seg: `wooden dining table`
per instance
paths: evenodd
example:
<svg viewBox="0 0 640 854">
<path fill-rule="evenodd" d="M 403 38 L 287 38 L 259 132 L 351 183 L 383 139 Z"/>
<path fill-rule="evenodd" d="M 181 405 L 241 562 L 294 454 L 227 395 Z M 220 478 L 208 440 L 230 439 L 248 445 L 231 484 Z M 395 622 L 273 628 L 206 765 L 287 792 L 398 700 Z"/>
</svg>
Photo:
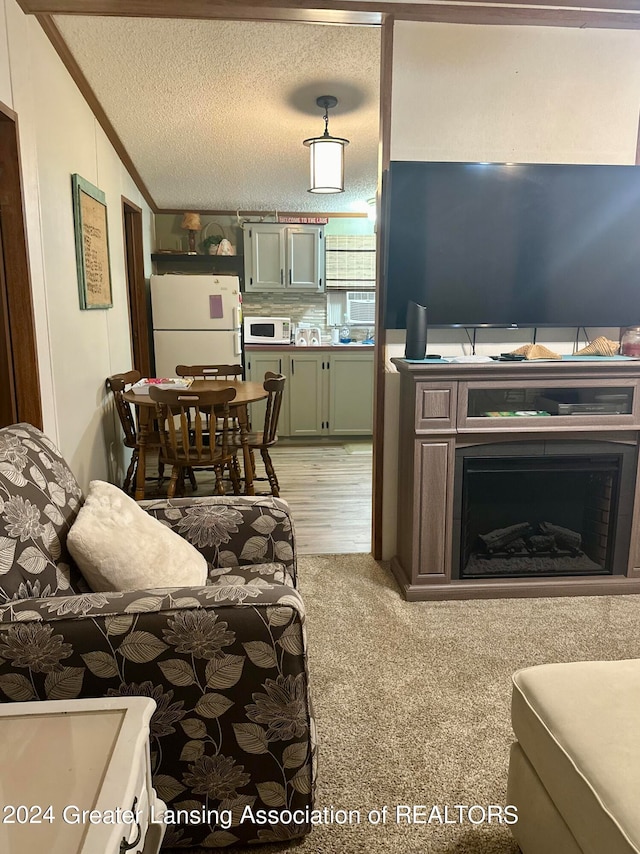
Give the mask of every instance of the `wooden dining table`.
<svg viewBox="0 0 640 854">
<path fill-rule="evenodd" d="M 248 442 L 249 427 L 248 404 L 267 398 L 268 394 L 261 383 L 241 380 L 194 380 L 189 390 L 195 392 L 201 392 L 231 387 L 235 389 L 237 396 L 229 403 L 231 414 L 237 417 L 240 428 L 240 438 L 242 447 L 245 482 L 245 494 L 254 496 L 253 470 Z M 125 400 L 136 407 L 138 432 L 138 461 L 135 488 L 135 500 L 142 500 L 145 496 L 146 456 L 149 426 L 153 421 L 156 410 L 156 404 L 148 394 L 138 394 L 130 389 L 122 394 Z"/>
</svg>

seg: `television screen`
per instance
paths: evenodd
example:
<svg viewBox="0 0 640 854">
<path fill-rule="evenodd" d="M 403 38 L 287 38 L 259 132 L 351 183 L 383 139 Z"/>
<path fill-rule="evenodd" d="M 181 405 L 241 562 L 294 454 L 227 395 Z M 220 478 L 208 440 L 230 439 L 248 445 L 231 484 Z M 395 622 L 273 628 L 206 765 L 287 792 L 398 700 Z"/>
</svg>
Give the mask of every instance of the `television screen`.
<svg viewBox="0 0 640 854">
<path fill-rule="evenodd" d="M 428 326 L 617 326 L 640 325 L 640 166 L 452 163 L 392 161 L 383 189 L 387 216 L 386 293 L 385 327 L 405 329 L 407 303 L 411 300 L 427 307 Z"/>
</svg>

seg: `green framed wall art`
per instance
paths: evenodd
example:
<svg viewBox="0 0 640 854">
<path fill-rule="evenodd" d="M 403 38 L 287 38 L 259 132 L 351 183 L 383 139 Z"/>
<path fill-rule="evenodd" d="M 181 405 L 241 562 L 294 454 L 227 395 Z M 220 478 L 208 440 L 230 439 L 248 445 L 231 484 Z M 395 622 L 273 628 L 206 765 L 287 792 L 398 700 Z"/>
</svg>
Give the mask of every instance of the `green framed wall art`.
<svg viewBox="0 0 640 854">
<path fill-rule="evenodd" d="M 77 174 L 72 174 L 72 185 L 75 243 L 80 308 L 84 310 L 93 309 L 107 309 L 113 307 L 108 236 L 106 199 L 103 192 Z"/>
</svg>

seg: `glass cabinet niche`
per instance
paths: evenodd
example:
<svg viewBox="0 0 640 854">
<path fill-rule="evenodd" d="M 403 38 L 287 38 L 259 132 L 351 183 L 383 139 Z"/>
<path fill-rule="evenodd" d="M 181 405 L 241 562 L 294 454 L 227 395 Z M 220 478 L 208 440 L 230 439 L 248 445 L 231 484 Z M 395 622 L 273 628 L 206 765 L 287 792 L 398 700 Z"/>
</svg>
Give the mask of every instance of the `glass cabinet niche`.
<svg viewBox="0 0 640 854">
<path fill-rule="evenodd" d="M 467 405 L 462 407 L 467 419 L 481 419 L 487 421 L 502 420 L 507 418 L 528 419 L 568 417 L 573 419 L 618 417 L 633 414 L 635 401 L 635 385 L 621 381 L 615 385 L 585 383 L 570 385 L 547 384 L 520 386 L 504 383 L 489 383 L 468 384 L 465 388 Z"/>
</svg>

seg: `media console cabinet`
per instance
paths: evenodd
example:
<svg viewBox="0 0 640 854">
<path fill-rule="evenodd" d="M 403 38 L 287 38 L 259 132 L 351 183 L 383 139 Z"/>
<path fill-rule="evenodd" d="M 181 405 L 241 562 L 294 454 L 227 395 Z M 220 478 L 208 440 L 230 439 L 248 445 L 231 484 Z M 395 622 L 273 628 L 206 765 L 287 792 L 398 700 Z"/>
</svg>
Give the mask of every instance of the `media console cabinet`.
<svg viewBox="0 0 640 854">
<path fill-rule="evenodd" d="M 601 358 L 581 360 L 473 363 L 415 362 L 394 358 L 400 376 L 397 553 L 390 564 L 407 600 L 586 595 L 640 592 L 640 488 L 638 448 L 640 433 L 640 361 Z"/>
</svg>

